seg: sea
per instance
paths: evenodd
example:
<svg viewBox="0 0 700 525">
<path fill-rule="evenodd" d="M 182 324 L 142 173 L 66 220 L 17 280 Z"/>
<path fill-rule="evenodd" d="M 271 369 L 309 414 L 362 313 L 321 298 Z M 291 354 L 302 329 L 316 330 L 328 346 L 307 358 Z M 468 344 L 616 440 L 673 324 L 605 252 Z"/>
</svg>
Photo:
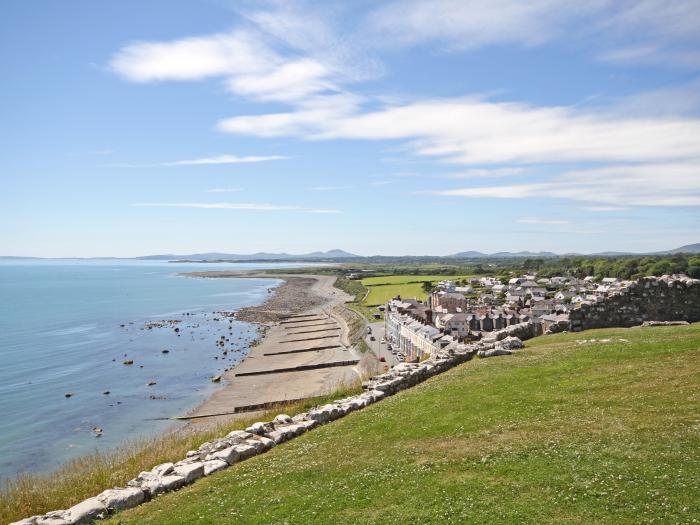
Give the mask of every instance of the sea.
<svg viewBox="0 0 700 525">
<path fill-rule="evenodd" d="M 268 278 L 198 278 L 182 276 L 180 272 L 211 270 L 243 270 L 289 268 L 289 263 L 175 263 L 139 260 L 80 260 L 0 259 L 0 482 L 18 474 L 50 471 L 73 457 L 113 448 L 127 441 L 150 436 L 183 425 L 167 418 L 186 414 L 223 385 L 210 379 L 242 360 L 259 334 L 256 325 L 235 320 L 221 312 L 233 312 L 243 307 L 261 304 L 281 281 Z"/>
</svg>

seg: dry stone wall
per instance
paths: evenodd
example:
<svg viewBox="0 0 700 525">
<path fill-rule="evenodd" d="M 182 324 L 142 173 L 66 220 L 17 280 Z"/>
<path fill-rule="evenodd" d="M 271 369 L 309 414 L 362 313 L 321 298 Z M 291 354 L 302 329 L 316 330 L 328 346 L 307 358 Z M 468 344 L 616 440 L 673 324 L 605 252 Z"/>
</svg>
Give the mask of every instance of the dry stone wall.
<svg viewBox="0 0 700 525">
<path fill-rule="evenodd" d="M 570 312 L 570 327 L 572 331 L 578 331 L 595 328 L 624 327 L 637 326 L 649 321 L 682 321 L 693 322 L 700 321 L 700 280 L 682 276 L 646 277 L 594 304 L 584 304 Z"/>
</svg>

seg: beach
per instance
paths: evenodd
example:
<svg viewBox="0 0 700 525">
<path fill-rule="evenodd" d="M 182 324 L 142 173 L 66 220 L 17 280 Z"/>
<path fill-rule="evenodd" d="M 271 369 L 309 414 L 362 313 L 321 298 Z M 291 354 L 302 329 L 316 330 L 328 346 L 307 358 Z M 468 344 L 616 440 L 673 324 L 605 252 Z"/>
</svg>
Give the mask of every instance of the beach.
<svg viewBox="0 0 700 525">
<path fill-rule="evenodd" d="M 277 287 L 263 305 L 243 308 L 233 314 L 237 320 L 258 324 L 264 334 L 240 363 L 222 375 L 223 386 L 208 399 L 187 415 L 193 425 L 206 425 L 236 418 L 242 414 L 248 416 L 271 405 L 321 395 L 345 385 L 356 384 L 361 378 L 366 359 L 353 348 L 350 342 L 351 336 L 343 304 L 352 298 L 344 292 L 334 287 L 335 276 L 317 275 L 263 274 L 250 272 L 213 271 L 209 272 L 190 272 L 182 275 L 201 278 L 258 278 L 263 277 L 280 279 L 285 282 Z"/>
</svg>

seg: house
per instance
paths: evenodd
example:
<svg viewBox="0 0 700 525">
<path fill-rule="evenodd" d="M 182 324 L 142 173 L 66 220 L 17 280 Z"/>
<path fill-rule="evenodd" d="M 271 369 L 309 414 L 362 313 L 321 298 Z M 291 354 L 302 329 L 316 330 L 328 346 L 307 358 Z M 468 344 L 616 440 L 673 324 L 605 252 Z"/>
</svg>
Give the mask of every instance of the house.
<svg viewBox="0 0 700 525">
<path fill-rule="evenodd" d="M 565 302 L 569 302 L 575 295 L 576 294 L 572 291 L 568 290 L 564 290 L 557 292 L 554 296 L 554 298 L 558 301 Z"/>
<path fill-rule="evenodd" d="M 468 315 L 463 313 L 450 313 L 438 318 L 435 325 L 446 333 L 462 338 L 467 336 L 470 330 L 469 325 Z"/>
<path fill-rule="evenodd" d="M 602 283 L 609 286 L 610 285 L 615 284 L 619 282 L 619 279 L 611 277 L 606 277 L 601 280 Z"/>
<path fill-rule="evenodd" d="M 554 303 L 548 300 L 539 301 L 535 302 L 531 305 L 531 311 L 533 315 L 538 317 L 554 312 Z"/>
</svg>

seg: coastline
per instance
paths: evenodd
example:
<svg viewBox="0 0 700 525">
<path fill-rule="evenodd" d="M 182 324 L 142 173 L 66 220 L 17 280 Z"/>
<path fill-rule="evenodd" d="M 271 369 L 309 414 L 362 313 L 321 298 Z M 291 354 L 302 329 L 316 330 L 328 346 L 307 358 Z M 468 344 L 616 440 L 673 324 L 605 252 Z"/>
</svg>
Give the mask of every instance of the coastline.
<svg viewBox="0 0 700 525">
<path fill-rule="evenodd" d="M 222 375 L 222 386 L 206 400 L 181 418 L 189 421 L 188 427 L 199 427 L 218 424 L 262 412 L 270 406 L 323 395 L 342 386 L 358 383 L 362 376 L 363 359 L 350 344 L 350 329 L 342 315 L 344 302 L 352 298 L 334 286 L 335 276 L 221 271 L 180 273 L 184 276 L 200 278 L 263 278 L 280 279 L 284 282 L 274 288 L 265 302 L 260 305 L 240 309 L 232 315 L 235 319 L 257 325 L 261 334 L 244 359 Z"/>
</svg>

